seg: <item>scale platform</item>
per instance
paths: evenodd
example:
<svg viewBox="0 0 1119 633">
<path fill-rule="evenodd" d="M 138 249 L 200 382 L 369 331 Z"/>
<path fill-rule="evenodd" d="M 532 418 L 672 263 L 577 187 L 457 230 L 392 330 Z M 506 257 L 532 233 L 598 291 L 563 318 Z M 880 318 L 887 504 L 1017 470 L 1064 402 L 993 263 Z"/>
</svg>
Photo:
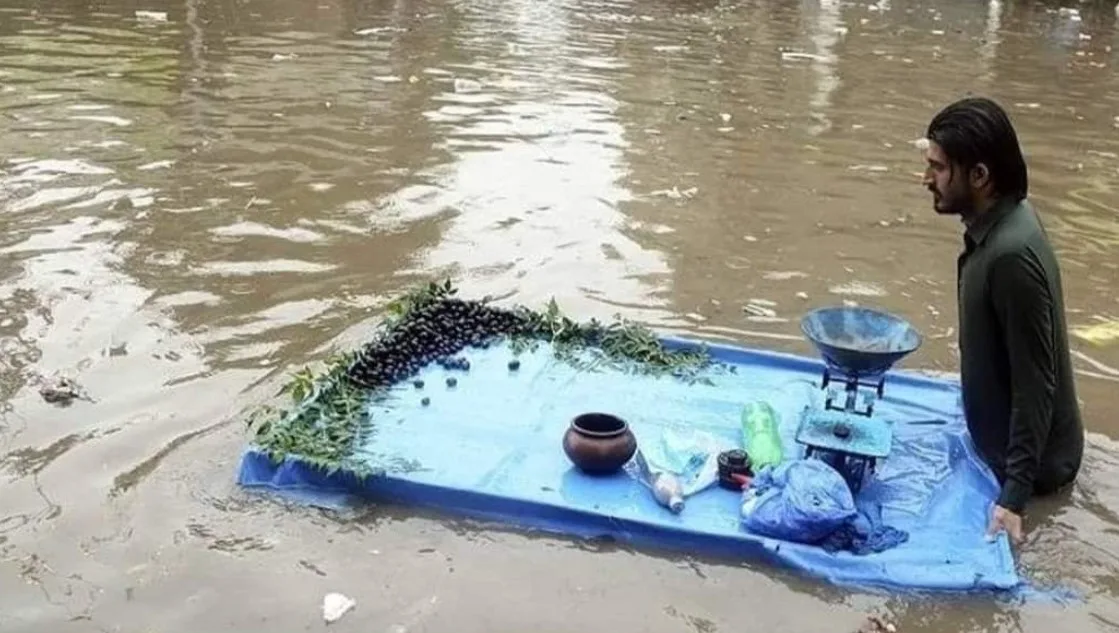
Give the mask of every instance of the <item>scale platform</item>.
<svg viewBox="0 0 1119 633">
<path fill-rule="evenodd" d="M 824 450 L 875 459 L 886 458 L 891 451 L 893 435 L 891 422 L 876 416 L 864 416 L 860 414 L 833 410 L 804 409 L 795 440 L 806 447 L 806 458 L 815 450 Z"/>
</svg>

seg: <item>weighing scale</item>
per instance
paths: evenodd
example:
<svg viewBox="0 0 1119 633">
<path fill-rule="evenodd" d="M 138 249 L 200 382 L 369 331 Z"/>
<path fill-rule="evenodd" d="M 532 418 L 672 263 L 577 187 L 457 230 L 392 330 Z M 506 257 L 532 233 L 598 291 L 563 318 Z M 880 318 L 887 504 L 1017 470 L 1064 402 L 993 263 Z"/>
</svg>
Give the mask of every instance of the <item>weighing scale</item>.
<svg viewBox="0 0 1119 633">
<path fill-rule="evenodd" d="M 795 439 L 805 447 L 805 458 L 816 458 L 826 462 L 843 475 L 853 493 L 857 493 L 868 478 L 874 474 L 878 460 L 886 458 L 892 449 L 893 423 L 873 413 L 875 401 L 883 397 L 886 374 L 895 364 L 920 346 L 922 338 L 909 323 L 899 317 L 873 309 L 853 307 L 827 307 L 810 312 L 801 321 L 801 330 L 822 356 L 825 366 L 820 388 L 826 392 L 823 409 L 805 407 Z"/>
</svg>

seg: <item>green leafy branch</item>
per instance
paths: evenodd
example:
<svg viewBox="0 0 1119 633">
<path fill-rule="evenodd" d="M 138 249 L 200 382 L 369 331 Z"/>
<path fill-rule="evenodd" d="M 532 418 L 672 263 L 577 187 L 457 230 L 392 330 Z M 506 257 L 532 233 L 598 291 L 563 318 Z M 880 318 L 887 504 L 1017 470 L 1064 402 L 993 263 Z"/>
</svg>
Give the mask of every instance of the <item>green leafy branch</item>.
<svg viewBox="0 0 1119 633">
<path fill-rule="evenodd" d="M 368 465 L 354 458 L 356 449 L 364 445 L 375 431 L 375 425 L 368 415 L 368 403 L 383 390 L 366 388 L 351 380 L 348 373 L 357 358 L 357 351 L 333 355 L 320 375 L 305 366 L 294 373 L 278 394 L 287 398 L 288 408 L 267 405 L 250 414 L 248 422 L 256 445 L 278 463 L 291 456 L 332 473 L 342 469 L 360 476 L 370 473 Z M 602 367 L 654 375 L 671 375 L 690 382 L 710 382 L 702 374 L 711 364 L 706 348 L 691 350 L 668 350 L 650 329 L 620 318 L 609 326 L 594 319 L 581 323 L 563 314 L 554 298 L 541 313 L 519 305 L 511 309 L 517 325 L 507 338 L 514 353 L 519 354 L 545 343 L 550 346 L 556 358 L 584 371 L 596 371 Z M 449 280 L 420 285 L 389 303 L 380 337 L 388 336 L 422 309 L 455 297 L 457 290 Z"/>
</svg>

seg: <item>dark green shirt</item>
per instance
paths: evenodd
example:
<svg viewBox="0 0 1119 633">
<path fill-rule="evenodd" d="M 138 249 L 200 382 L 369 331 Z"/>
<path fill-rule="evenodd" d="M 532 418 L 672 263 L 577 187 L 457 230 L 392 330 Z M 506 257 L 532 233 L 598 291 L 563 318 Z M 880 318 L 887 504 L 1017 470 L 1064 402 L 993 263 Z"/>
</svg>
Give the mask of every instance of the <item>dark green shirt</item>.
<svg viewBox="0 0 1119 633">
<path fill-rule="evenodd" d="M 1035 211 L 1029 203 L 1006 198 L 974 222 L 964 233 L 965 248 L 958 261 L 959 338 L 964 411 L 973 443 L 1002 485 L 998 504 L 1020 514 L 1032 494 L 1046 494 L 1072 481 L 1080 468 L 1083 449 L 1083 432 L 1070 357 L 1061 282 L 1057 260 Z"/>
</svg>

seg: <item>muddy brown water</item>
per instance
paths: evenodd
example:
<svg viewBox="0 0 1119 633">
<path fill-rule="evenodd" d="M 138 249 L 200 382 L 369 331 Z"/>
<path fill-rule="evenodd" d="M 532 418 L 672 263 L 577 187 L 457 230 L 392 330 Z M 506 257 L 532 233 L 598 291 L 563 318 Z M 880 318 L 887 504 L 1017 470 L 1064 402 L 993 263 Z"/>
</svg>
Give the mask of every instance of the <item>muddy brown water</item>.
<svg viewBox="0 0 1119 633">
<path fill-rule="evenodd" d="M 1119 317 L 1119 51 L 1114 6 L 1107 3 L 948 2 L 489 0 L 341 3 L 333 0 L 82 2 L 7 0 L 0 4 L 0 372 L 0 631 L 317 631 L 323 593 L 341 590 L 359 603 L 335 628 L 341 631 L 639 630 L 644 631 L 847 631 L 869 611 L 883 611 L 904 631 L 1113 631 L 1119 629 L 1119 396 L 1119 348 L 1074 338 L 1080 391 L 1090 434 L 1084 474 L 1071 494 L 1036 507 L 1021 558 L 1025 574 L 1079 591 L 1076 602 L 1026 605 L 993 600 L 893 597 L 841 590 L 774 569 L 498 530 L 403 508 L 365 508 L 341 517 L 246 496 L 231 483 L 244 438 L 238 412 L 271 396 L 288 371 L 362 340 L 388 297 L 427 274 L 454 274 L 465 292 L 539 305 L 552 296 L 579 318 L 623 314 L 665 330 L 808 354 L 796 324 L 804 310 L 847 300 L 897 311 L 917 324 L 927 341 L 904 365 L 954 372 L 956 221 L 936 217 L 918 179 L 923 160 L 913 143 L 938 107 L 972 90 L 1003 100 L 1015 118 L 1030 162 L 1033 195 L 1060 250 L 1072 325 Z M 95 400 L 59 409 L 38 398 L 36 375 L 73 375 Z"/>
</svg>

